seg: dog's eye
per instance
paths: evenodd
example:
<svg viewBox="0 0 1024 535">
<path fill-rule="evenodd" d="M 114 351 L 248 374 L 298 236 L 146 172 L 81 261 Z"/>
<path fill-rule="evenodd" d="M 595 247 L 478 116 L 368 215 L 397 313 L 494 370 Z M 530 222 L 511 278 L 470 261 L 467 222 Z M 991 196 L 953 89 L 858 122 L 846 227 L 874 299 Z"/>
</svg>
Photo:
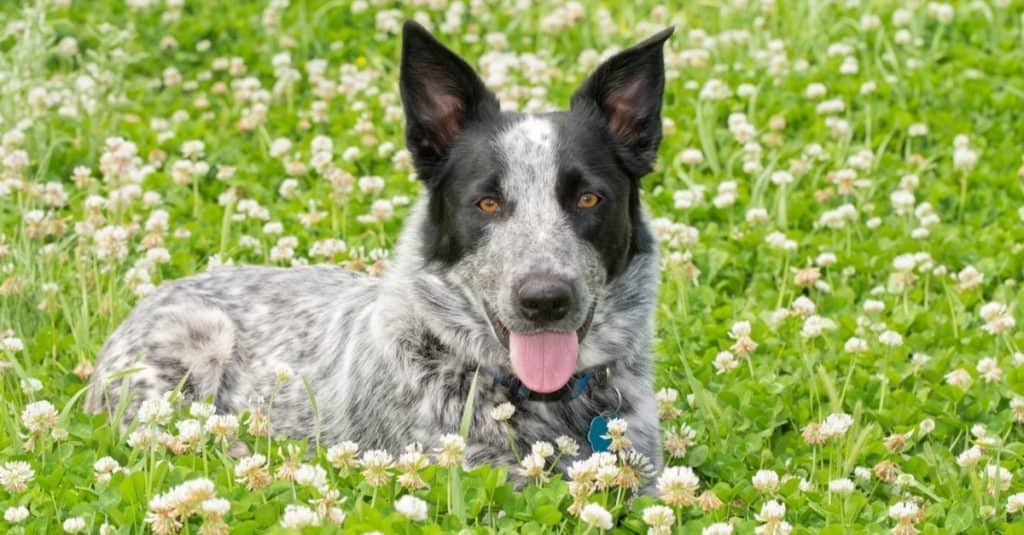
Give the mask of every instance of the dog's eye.
<svg viewBox="0 0 1024 535">
<path fill-rule="evenodd" d="M 599 204 L 602 200 L 600 196 L 595 193 L 590 192 L 586 192 L 579 197 L 577 201 L 577 205 L 579 208 L 588 209 L 593 208 Z"/>
<path fill-rule="evenodd" d="M 479 209 L 485 213 L 490 214 L 495 213 L 499 211 L 501 207 L 499 202 L 495 199 L 491 197 L 486 197 L 478 201 L 476 205 Z"/>
</svg>

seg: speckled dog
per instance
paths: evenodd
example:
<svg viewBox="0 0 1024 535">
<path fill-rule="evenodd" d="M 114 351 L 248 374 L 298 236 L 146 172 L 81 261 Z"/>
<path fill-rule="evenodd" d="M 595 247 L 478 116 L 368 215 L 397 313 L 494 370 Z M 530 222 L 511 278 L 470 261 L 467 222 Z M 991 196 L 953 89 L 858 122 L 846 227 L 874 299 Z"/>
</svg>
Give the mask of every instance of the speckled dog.
<svg viewBox="0 0 1024 535">
<path fill-rule="evenodd" d="M 628 421 L 633 448 L 660 466 L 659 432 L 652 381 L 651 337 L 658 271 L 656 249 L 638 197 L 642 177 L 651 170 L 661 138 L 661 104 L 664 85 L 663 44 L 672 32 L 667 30 L 606 60 L 574 93 L 569 111 L 532 115 L 504 112 L 471 67 L 414 22 L 404 26 L 400 86 L 406 117 L 406 141 L 425 191 L 407 220 L 392 267 L 378 280 L 329 266 L 289 268 L 244 267 L 218 270 L 165 284 L 138 305 L 102 348 L 86 408 L 113 413 L 125 380 L 132 395 L 127 414 L 132 419 L 140 403 L 181 386 L 185 399 L 212 399 L 219 412 L 243 412 L 257 399 L 268 399 L 275 384 L 274 368 L 283 363 L 310 382 L 319 412 L 319 424 L 302 381 L 292 380 L 277 394 L 272 409 L 273 433 L 310 437 L 318 426 L 325 444 L 354 439 L 362 446 L 397 451 L 414 441 L 433 446 L 440 435 L 457 431 L 474 373 L 480 370 L 474 415 L 465 456 L 470 464 L 514 462 L 505 431 L 488 415 L 495 406 L 508 400 L 518 409 L 510 422 L 521 452 L 534 442 L 569 435 L 580 444 L 583 457 L 593 451 L 594 426 L 614 414 Z M 110 376 L 135 367 L 136 373 Z"/>
</svg>

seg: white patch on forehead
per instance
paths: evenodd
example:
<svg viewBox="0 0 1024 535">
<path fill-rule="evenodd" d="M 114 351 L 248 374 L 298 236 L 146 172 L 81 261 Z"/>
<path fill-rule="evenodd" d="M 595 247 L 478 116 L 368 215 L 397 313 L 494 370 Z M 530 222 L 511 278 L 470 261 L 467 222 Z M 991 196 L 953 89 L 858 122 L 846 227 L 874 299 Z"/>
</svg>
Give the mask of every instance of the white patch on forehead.
<svg viewBox="0 0 1024 535">
<path fill-rule="evenodd" d="M 557 170 L 556 154 L 557 138 L 554 126 L 549 120 L 529 116 L 506 129 L 498 138 L 497 147 L 506 165 L 506 174 L 502 180 L 502 189 L 506 197 L 518 203 L 529 200 L 539 200 L 538 197 L 549 196 L 554 199 Z"/>
<path fill-rule="evenodd" d="M 528 116 L 509 127 L 497 137 L 495 144 L 504 162 L 504 173 L 500 179 L 500 187 L 503 199 L 511 204 L 512 214 L 493 227 L 490 238 L 497 248 L 510 257 L 504 267 L 508 280 L 520 280 L 531 272 L 540 271 L 558 275 L 573 280 L 579 270 L 574 261 L 577 256 L 577 239 L 557 198 L 557 138 L 555 125 L 547 119 Z"/>
</svg>

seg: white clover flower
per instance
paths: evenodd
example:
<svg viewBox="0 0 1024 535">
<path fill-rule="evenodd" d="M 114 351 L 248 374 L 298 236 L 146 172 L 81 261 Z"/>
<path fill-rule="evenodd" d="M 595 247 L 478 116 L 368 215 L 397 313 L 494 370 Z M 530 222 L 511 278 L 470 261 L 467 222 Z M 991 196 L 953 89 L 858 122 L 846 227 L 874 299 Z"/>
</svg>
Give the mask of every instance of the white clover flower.
<svg viewBox="0 0 1024 535">
<path fill-rule="evenodd" d="M 292 142 L 286 138 L 277 138 L 271 142 L 269 149 L 270 156 L 274 158 L 281 158 L 287 154 L 292 148 Z"/>
<path fill-rule="evenodd" d="M 820 433 L 827 438 L 843 436 L 849 430 L 853 423 L 853 418 L 849 414 L 843 413 L 832 413 L 823 421 L 820 427 Z"/>
<path fill-rule="evenodd" d="M 797 243 L 793 240 L 787 238 L 783 233 L 776 231 L 768 234 L 765 238 L 766 243 L 773 248 L 785 251 L 792 251 L 797 249 Z"/>
<path fill-rule="evenodd" d="M 779 522 L 784 518 L 786 511 L 786 507 L 784 503 L 774 500 L 770 500 L 762 505 L 760 512 L 755 515 L 755 519 L 763 523 L 775 523 Z"/>
<path fill-rule="evenodd" d="M 168 423 L 173 413 L 173 408 L 168 400 L 164 397 L 160 397 L 146 400 L 141 404 L 137 414 L 137 418 L 142 424 L 149 425 L 164 425 Z"/>
<path fill-rule="evenodd" d="M 93 466 L 96 478 L 98 482 L 109 482 L 113 473 L 115 473 L 121 469 L 120 465 L 116 460 L 106 455 L 105 457 L 98 459 Z"/>
<path fill-rule="evenodd" d="M 674 512 L 671 508 L 661 505 L 655 505 L 646 507 L 642 514 L 643 521 L 650 526 L 650 535 L 666 535 L 670 533 L 675 521 L 675 516 Z"/>
<path fill-rule="evenodd" d="M 290 504 L 286 506 L 284 514 L 280 523 L 283 528 L 290 529 L 302 529 L 308 527 L 320 526 L 320 518 L 314 511 L 307 506 L 303 505 Z"/>
<path fill-rule="evenodd" d="M 407 494 L 398 499 L 394 504 L 395 509 L 402 515 L 411 520 L 421 522 L 426 520 L 428 513 L 428 506 L 425 501 L 417 497 Z"/>
<path fill-rule="evenodd" d="M 21 415 L 22 423 L 31 434 L 38 435 L 51 429 L 57 424 L 58 414 L 54 406 L 48 401 L 44 400 L 31 403 L 26 406 Z"/>
<path fill-rule="evenodd" d="M 237 417 L 233 415 L 212 415 L 207 420 L 204 427 L 207 432 L 219 439 L 226 440 L 229 436 L 233 435 L 237 432 L 239 424 Z"/>
<path fill-rule="evenodd" d="M 952 22 L 955 13 L 954 8 L 952 5 L 945 3 L 933 2 L 929 2 L 927 6 L 927 11 L 929 15 L 939 22 L 945 24 Z"/>
<path fill-rule="evenodd" d="M 801 316 L 813 316 L 816 312 L 816 306 L 814 302 L 805 296 L 802 295 L 795 299 L 791 305 L 793 312 Z"/>
<path fill-rule="evenodd" d="M 593 528 L 597 528 L 603 530 L 608 530 L 613 527 L 612 520 L 612 515 L 605 508 L 598 504 L 594 503 L 589 503 L 583 507 L 580 515 L 580 519 L 589 526 Z"/>
<path fill-rule="evenodd" d="M 280 196 L 286 199 L 294 198 L 299 189 L 299 181 L 293 178 L 288 178 L 283 180 L 279 187 L 278 192 Z"/>
<path fill-rule="evenodd" d="M 827 88 L 824 84 L 815 82 L 808 85 L 805 90 L 804 94 L 807 99 L 816 100 L 824 97 L 827 93 Z"/>
<path fill-rule="evenodd" d="M 496 406 L 491 410 L 490 415 L 494 420 L 503 422 L 508 420 L 515 414 L 515 406 L 508 402 L 504 402 Z"/>
<path fill-rule="evenodd" d="M 717 354 L 712 364 L 716 370 L 716 374 L 725 374 L 735 370 L 740 364 L 731 351 L 722 351 Z"/>
<path fill-rule="evenodd" d="M 679 467 L 667 467 L 657 481 L 657 485 L 662 501 L 670 505 L 688 505 L 696 499 L 695 494 L 701 482 L 690 467 L 681 466 Z"/>
<path fill-rule="evenodd" d="M 0 348 L 9 352 L 14 353 L 19 352 L 24 350 L 24 345 L 21 339 L 11 336 L 7 336 L 0 339 Z"/>
<path fill-rule="evenodd" d="M 184 157 L 195 160 L 204 157 L 205 145 L 201 140 L 190 140 L 182 143 L 181 152 Z"/>
<path fill-rule="evenodd" d="M 704 157 L 701 151 L 695 148 L 686 148 L 680 154 L 680 161 L 687 165 L 699 165 L 704 161 Z"/>
<path fill-rule="evenodd" d="M 1008 491 L 1013 478 L 1012 473 L 1004 467 L 992 464 L 988 464 L 980 476 L 986 484 L 988 494 L 994 494 L 997 492 L 1004 492 Z"/>
<path fill-rule="evenodd" d="M 547 458 L 554 455 L 554 446 L 550 442 L 542 441 L 536 441 L 532 446 L 531 451 L 533 454 L 538 455 L 543 458 Z"/>
<path fill-rule="evenodd" d="M 240 459 L 235 467 L 234 472 L 237 483 L 245 483 L 250 490 L 261 487 L 269 481 L 269 475 L 266 470 L 266 458 L 260 454 L 255 454 Z"/>
<path fill-rule="evenodd" d="M 953 157 L 953 164 L 955 169 L 962 171 L 970 171 L 975 167 L 978 161 L 978 155 L 976 151 L 968 148 L 958 148 L 954 150 Z"/>
<path fill-rule="evenodd" d="M 737 95 L 743 98 L 749 98 L 757 95 L 757 88 L 754 84 L 744 83 L 737 86 Z"/>
<path fill-rule="evenodd" d="M 41 391 L 43 387 L 42 382 L 38 379 L 33 377 L 29 377 L 21 380 L 20 385 L 23 392 L 27 394 L 33 394 Z"/>
<path fill-rule="evenodd" d="M 22 522 L 28 518 L 29 514 L 29 510 L 24 506 L 13 506 L 6 509 L 4 513 L 4 520 L 11 524 L 17 524 Z"/>
<path fill-rule="evenodd" d="M 201 510 L 206 514 L 218 517 L 222 517 L 228 513 L 230 509 L 230 503 L 228 500 L 221 498 L 212 498 L 206 500 L 201 503 Z"/>
<path fill-rule="evenodd" d="M 829 482 L 828 488 L 830 492 L 842 495 L 848 495 L 854 492 L 855 488 L 855 484 L 849 478 L 841 478 Z"/>
<path fill-rule="evenodd" d="M 844 111 L 846 107 L 845 102 L 840 98 L 822 100 L 816 107 L 817 114 L 826 115 L 837 114 Z"/>
<path fill-rule="evenodd" d="M 1001 368 L 999 368 L 997 360 L 991 357 L 981 358 L 975 369 L 979 372 L 980 377 L 987 383 L 991 383 L 999 381 L 1002 377 L 1003 372 Z"/>
<path fill-rule="evenodd" d="M 24 491 L 27 487 L 28 483 L 34 479 L 35 472 L 27 462 L 21 461 L 9 461 L 0 466 L 0 485 L 6 490 L 11 493 Z"/>
<path fill-rule="evenodd" d="M 908 135 L 912 137 L 923 137 L 927 135 L 929 131 L 927 124 L 923 123 L 913 123 L 908 128 Z"/>
<path fill-rule="evenodd" d="M 370 212 L 375 221 L 387 221 L 393 218 L 394 214 L 394 210 L 392 202 L 386 199 L 377 199 L 372 203 Z"/>
<path fill-rule="evenodd" d="M 566 435 L 562 435 L 556 438 L 556 444 L 561 455 L 565 456 L 574 457 L 579 454 L 579 444 L 572 438 Z"/>
<path fill-rule="evenodd" d="M 302 464 L 295 470 L 294 480 L 297 484 L 313 488 L 321 491 L 327 489 L 327 474 L 323 467 L 318 465 Z"/>
<path fill-rule="evenodd" d="M 920 511 L 919 506 L 913 502 L 899 502 L 889 507 L 888 516 L 898 522 L 898 523 L 906 525 L 912 524 L 918 519 Z"/>
<path fill-rule="evenodd" d="M 461 464 L 466 445 L 465 441 L 460 435 L 454 434 L 445 434 L 440 439 L 440 447 L 436 450 L 438 453 L 438 462 L 441 466 L 450 467 Z"/>
<path fill-rule="evenodd" d="M 725 82 L 712 78 L 706 81 L 699 93 L 699 100 L 722 100 L 731 96 L 731 90 Z"/>
<path fill-rule="evenodd" d="M 359 463 L 363 468 L 363 476 L 367 483 L 375 487 L 381 486 L 389 481 L 391 476 L 389 471 L 393 465 L 393 458 L 390 453 L 384 450 L 367 450 L 361 457 Z M 453 466 L 458 463 L 454 463 L 446 466 Z"/>
<path fill-rule="evenodd" d="M 844 351 L 851 353 L 862 353 L 868 351 L 868 347 L 867 342 L 860 338 L 854 337 L 850 337 L 844 344 Z"/>
<path fill-rule="evenodd" d="M 86 523 L 84 519 L 80 517 L 72 517 L 67 519 L 62 523 L 62 527 L 65 533 L 78 533 L 84 531 L 86 528 Z"/>
<path fill-rule="evenodd" d="M 285 383 L 291 380 L 294 376 L 294 372 L 291 367 L 287 364 L 283 363 L 277 363 L 274 367 L 274 374 L 278 383 Z"/>
<path fill-rule="evenodd" d="M 189 411 L 190 416 L 199 420 L 204 421 L 214 414 L 216 413 L 216 408 L 212 403 L 199 402 L 193 401 L 190 406 Z"/>
<path fill-rule="evenodd" d="M 1008 308 L 1005 304 L 998 302 L 990 302 L 985 304 L 980 308 L 979 313 L 987 323 L 981 328 L 988 333 L 993 335 L 1005 333 L 1015 327 L 1015 320 L 1009 312 Z"/>
<path fill-rule="evenodd" d="M 879 342 L 884 345 L 890 347 L 899 347 L 903 345 L 903 338 L 899 333 L 890 330 L 886 330 L 879 335 Z"/>
<path fill-rule="evenodd" d="M 944 377 L 947 383 L 958 388 L 964 388 L 968 386 L 972 379 L 972 378 L 968 372 L 962 368 L 958 368 L 944 375 Z"/>
<path fill-rule="evenodd" d="M 957 287 L 958 290 L 963 291 L 975 288 L 981 285 L 984 279 L 984 275 L 971 265 L 967 265 L 964 269 L 957 273 L 955 278 L 958 282 Z"/>
<path fill-rule="evenodd" d="M 1024 492 L 1009 495 L 1007 499 L 1006 510 L 1008 514 L 1015 514 L 1024 510 Z"/>
<path fill-rule="evenodd" d="M 781 186 L 790 184 L 794 182 L 794 176 L 790 172 L 781 170 L 779 171 L 775 171 L 770 174 L 770 179 L 773 184 Z"/>
<path fill-rule="evenodd" d="M 151 428 L 139 428 L 129 434 L 127 441 L 128 446 L 134 449 L 143 449 L 152 447 L 163 443 L 164 436 Z"/>
<path fill-rule="evenodd" d="M 859 73 L 859 65 L 855 57 L 851 56 L 847 56 L 843 61 L 838 71 L 842 74 L 851 75 Z"/>
<path fill-rule="evenodd" d="M 348 467 L 349 468 L 355 467 L 357 464 L 356 458 L 359 453 L 359 446 L 355 442 L 349 441 L 345 441 L 341 443 L 333 446 L 327 449 L 326 457 L 327 461 L 336 468 Z"/>
<path fill-rule="evenodd" d="M 834 265 L 838 261 L 837 256 L 833 253 L 827 253 L 820 253 L 815 259 L 815 264 L 820 267 L 828 267 Z"/>
<path fill-rule="evenodd" d="M 972 446 L 957 456 L 956 461 L 959 466 L 964 467 L 971 467 L 976 465 L 982 459 L 984 454 L 980 447 L 976 446 Z"/>
<path fill-rule="evenodd" d="M 750 336 L 751 332 L 751 325 L 749 321 L 740 321 L 732 324 L 729 333 L 730 338 L 735 339 Z"/>
<path fill-rule="evenodd" d="M 1024 423 L 1024 397 L 1016 396 L 1010 401 L 1010 407 L 1013 414 L 1014 422 L 1017 423 Z"/>
<path fill-rule="evenodd" d="M 714 523 L 702 529 L 701 535 L 732 535 L 734 529 L 731 524 L 723 522 L 717 522 L 719 523 Z M 669 533 L 667 530 L 663 533 Z"/>
<path fill-rule="evenodd" d="M 872 480 L 872 471 L 868 468 L 863 466 L 859 466 L 854 468 L 854 476 L 857 480 L 865 482 Z"/>
<path fill-rule="evenodd" d="M 546 462 L 545 457 L 536 453 L 531 453 L 523 457 L 520 463 L 519 470 L 519 474 L 525 477 L 545 479 L 545 470 Z"/>
<path fill-rule="evenodd" d="M 769 493 L 773 493 L 779 489 L 780 479 L 778 473 L 772 470 L 758 470 L 756 474 L 752 478 L 752 485 L 759 491 Z"/>
<path fill-rule="evenodd" d="M 756 207 L 748 209 L 745 215 L 745 219 L 748 224 L 761 224 L 767 222 L 769 218 L 767 211 L 764 208 Z"/>
<path fill-rule="evenodd" d="M 801 328 L 800 335 L 804 338 L 815 338 L 823 335 L 827 331 L 835 330 L 838 327 L 833 320 L 816 315 L 812 315 L 806 318 Z"/>
</svg>

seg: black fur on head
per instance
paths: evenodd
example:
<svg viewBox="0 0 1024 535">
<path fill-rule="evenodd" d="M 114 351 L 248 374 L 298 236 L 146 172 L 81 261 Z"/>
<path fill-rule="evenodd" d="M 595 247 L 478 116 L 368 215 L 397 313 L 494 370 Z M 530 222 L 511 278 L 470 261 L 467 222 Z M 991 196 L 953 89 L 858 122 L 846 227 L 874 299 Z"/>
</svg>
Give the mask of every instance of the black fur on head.
<svg viewBox="0 0 1024 535">
<path fill-rule="evenodd" d="M 499 101 L 484 85 L 470 65 L 435 39 L 424 27 L 412 20 L 404 23 L 400 75 L 400 91 L 406 118 L 405 134 L 407 146 L 411 153 L 419 176 L 429 185 L 436 185 L 438 167 L 444 163 L 452 143 L 469 124 L 496 118 L 500 113 Z"/>
<path fill-rule="evenodd" d="M 668 28 L 640 43 L 613 56 L 598 67 L 573 95 L 571 101 L 571 111 L 597 116 L 627 152 L 624 162 L 628 163 L 634 178 L 639 178 L 651 170 L 662 137 L 661 112 L 665 81 L 663 51 L 663 43 L 673 34 L 674 28 Z"/>
<path fill-rule="evenodd" d="M 639 191 L 640 179 L 651 170 L 661 139 L 661 108 L 665 82 L 662 45 L 673 32 L 670 28 L 604 61 L 572 96 L 570 110 L 537 115 L 556 129 L 556 161 L 549 172 L 556 177 L 555 195 L 578 238 L 589 242 L 602 257 L 609 281 L 622 271 L 634 254 L 652 251 L 653 240 L 643 220 Z M 475 249 L 490 225 L 499 224 L 501 218 L 482 214 L 475 204 L 483 196 L 499 197 L 510 164 L 497 141 L 503 133 L 525 118 L 523 114 L 501 112 L 499 102 L 465 61 L 443 46 L 421 26 L 410 21 L 404 26 L 400 88 L 406 115 L 406 142 L 429 195 L 428 216 L 421 230 L 424 259 L 450 265 Z M 604 194 L 604 202 L 594 210 L 577 210 L 577 197 L 588 190 Z M 507 199 L 506 210 L 515 210 L 516 199 Z"/>
</svg>

